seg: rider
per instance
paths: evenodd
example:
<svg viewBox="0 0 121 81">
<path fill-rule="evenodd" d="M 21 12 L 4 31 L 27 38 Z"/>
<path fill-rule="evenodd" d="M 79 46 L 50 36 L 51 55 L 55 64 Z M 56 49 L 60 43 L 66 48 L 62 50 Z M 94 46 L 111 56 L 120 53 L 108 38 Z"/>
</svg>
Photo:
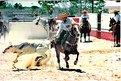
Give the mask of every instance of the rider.
<svg viewBox="0 0 121 81">
<path fill-rule="evenodd" d="M 49 21 L 48 21 L 50 28 L 50 30 L 54 31 L 53 24 L 55 16 L 53 8 L 50 8 L 49 13 Z"/>
<path fill-rule="evenodd" d="M 68 34 L 68 30 L 69 32 L 71 28 L 73 23 L 75 23 L 74 20 L 73 20 L 69 18 L 68 19 L 69 13 L 67 12 L 63 13 L 57 18 L 63 21 L 61 23 L 59 29 L 57 32 L 56 37 L 58 37 L 58 41 L 62 46 L 63 44 L 64 43 L 66 38 L 67 38 Z"/>
<path fill-rule="evenodd" d="M 120 26 L 121 17 L 120 16 L 119 11 L 115 10 L 113 11 L 115 12 L 113 12 L 115 16 L 114 17 L 115 22 L 116 20 L 116 24 Z M 110 32 L 112 30 L 112 26 L 109 30 Z"/>
<path fill-rule="evenodd" d="M 83 14 L 81 16 L 81 27 L 83 25 L 83 21 L 85 18 L 88 23 L 88 26 L 91 27 L 91 26 L 89 22 L 89 16 L 86 9 L 85 8 L 82 12 Z"/>
<path fill-rule="evenodd" d="M 120 24 L 121 18 L 119 13 L 120 12 L 115 10 L 114 13 L 115 17 L 114 15 L 114 18 L 117 24 Z"/>
</svg>

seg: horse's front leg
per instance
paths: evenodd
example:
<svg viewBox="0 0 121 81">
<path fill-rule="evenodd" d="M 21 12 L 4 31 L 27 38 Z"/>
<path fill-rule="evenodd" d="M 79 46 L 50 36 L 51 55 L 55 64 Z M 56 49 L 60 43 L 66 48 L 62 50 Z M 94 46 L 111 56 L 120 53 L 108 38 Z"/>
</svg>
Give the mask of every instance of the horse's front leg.
<svg viewBox="0 0 121 81">
<path fill-rule="evenodd" d="M 77 56 L 75 62 L 74 60 L 74 65 L 77 65 L 79 54 L 79 53 L 76 49 L 76 52 Z"/>
<path fill-rule="evenodd" d="M 69 65 L 68 60 L 70 59 L 69 56 L 68 52 L 64 52 L 65 54 L 65 56 L 66 68 L 69 68 Z"/>
<path fill-rule="evenodd" d="M 56 55 L 58 64 L 59 66 L 59 70 L 61 68 L 60 63 L 60 53 L 57 49 L 56 51 Z"/>
</svg>

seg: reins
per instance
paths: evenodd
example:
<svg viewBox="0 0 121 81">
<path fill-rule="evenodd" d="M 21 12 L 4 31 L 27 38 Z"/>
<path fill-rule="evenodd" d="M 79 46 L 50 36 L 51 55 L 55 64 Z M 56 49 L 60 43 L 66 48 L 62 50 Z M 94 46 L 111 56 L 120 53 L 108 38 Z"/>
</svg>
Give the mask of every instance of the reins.
<svg viewBox="0 0 121 81">
<path fill-rule="evenodd" d="M 73 46 L 77 45 L 76 40 L 78 40 L 78 39 L 77 35 L 76 37 L 69 32 L 69 35 L 72 37 L 74 37 L 74 43 L 73 44 L 68 41 L 65 41 L 65 43 L 71 46 Z"/>
</svg>

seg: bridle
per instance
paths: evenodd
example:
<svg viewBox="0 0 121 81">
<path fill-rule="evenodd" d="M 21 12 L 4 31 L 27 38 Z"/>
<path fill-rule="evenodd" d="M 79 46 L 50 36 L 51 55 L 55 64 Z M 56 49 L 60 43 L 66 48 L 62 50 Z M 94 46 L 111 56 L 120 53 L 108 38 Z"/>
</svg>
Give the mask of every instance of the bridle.
<svg viewBox="0 0 121 81">
<path fill-rule="evenodd" d="M 111 27 L 116 25 L 116 21 L 112 18 L 110 21 L 109 27 L 110 26 Z"/>
<path fill-rule="evenodd" d="M 78 42 L 79 36 L 74 34 L 73 34 L 69 31 L 70 38 L 71 37 L 73 37 L 74 43 L 69 43 L 71 42 L 67 41 L 65 43 L 71 46 L 73 46 L 77 45 L 77 40 Z"/>
</svg>

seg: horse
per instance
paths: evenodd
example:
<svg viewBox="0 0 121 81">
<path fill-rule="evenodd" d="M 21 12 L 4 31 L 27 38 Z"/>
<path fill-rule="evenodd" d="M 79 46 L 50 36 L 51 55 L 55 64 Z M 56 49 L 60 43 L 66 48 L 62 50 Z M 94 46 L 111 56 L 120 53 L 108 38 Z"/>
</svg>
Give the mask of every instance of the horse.
<svg viewBox="0 0 121 81">
<path fill-rule="evenodd" d="M 66 39 L 65 40 L 64 45 L 63 43 L 63 47 L 58 41 L 57 43 L 57 39 L 55 39 L 50 42 L 51 44 L 51 48 L 53 48 L 54 46 L 56 53 L 57 60 L 59 67 L 59 69 L 61 69 L 60 60 L 60 53 L 64 53 L 65 55 L 65 59 L 64 57 L 66 64 L 66 68 L 69 68 L 69 62 L 68 64 L 69 56 L 70 54 L 74 54 L 77 55 L 75 62 L 74 60 L 74 65 L 76 65 L 78 61 L 79 53 L 77 49 L 77 46 L 79 38 L 80 33 L 79 29 L 79 25 L 77 24 L 73 24 L 72 27 L 68 33 L 69 33 Z"/>
<path fill-rule="evenodd" d="M 118 22 L 116 22 L 114 18 L 110 18 L 109 25 L 109 27 L 112 27 L 108 30 L 111 31 L 112 31 L 112 35 L 114 36 L 114 47 L 120 47 L 120 21 Z"/>
<path fill-rule="evenodd" d="M 0 23 L 0 39 L 3 35 L 4 36 L 4 40 L 5 40 L 6 34 L 9 32 L 7 26 L 6 28 L 6 24 L 5 26 L 1 20 Z"/>
<path fill-rule="evenodd" d="M 34 24 L 39 25 L 39 23 L 43 26 L 46 31 L 48 31 L 48 27 L 49 25 L 47 20 L 39 17 L 36 22 L 36 23 Z"/>
<path fill-rule="evenodd" d="M 81 43 L 82 41 L 82 36 L 84 33 L 84 42 L 88 42 L 86 40 L 86 35 L 88 35 L 88 41 L 90 41 L 90 38 L 91 26 L 87 20 L 87 18 L 83 18 L 82 21 L 82 26 L 80 28 L 81 35 L 80 38 Z"/>
</svg>

